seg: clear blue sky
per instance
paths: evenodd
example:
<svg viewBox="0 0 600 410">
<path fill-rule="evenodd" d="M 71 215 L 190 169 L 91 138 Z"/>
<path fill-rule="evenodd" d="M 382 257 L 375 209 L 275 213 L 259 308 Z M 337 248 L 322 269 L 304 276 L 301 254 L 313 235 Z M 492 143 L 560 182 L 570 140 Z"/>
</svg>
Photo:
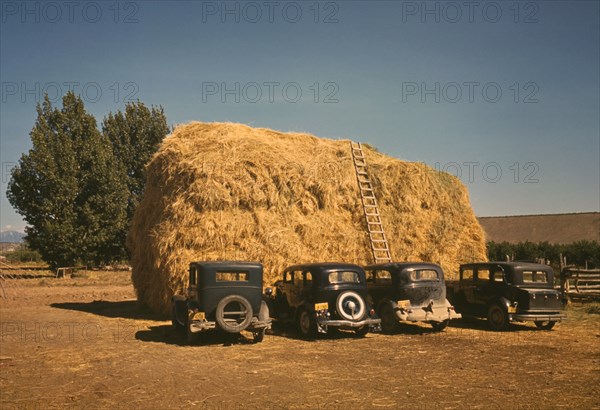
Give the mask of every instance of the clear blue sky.
<svg viewBox="0 0 600 410">
<path fill-rule="evenodd" d="M 410 2 L 406 1 L 269 2 L 115 1 L 43 2 L 1 1 L 0 77 L 2 85 L 0 140 L 2 175 L 0 199 L 0 228 L 22 230 L 25 224 L 6 200 L 7 172 L 30 147 L 29 133 L 35 121 L 35 107 L 45 89 L 55 101 L 71 87 L 82 94 L 88 110 L 100 120 L 107 112 L 122 109 L 127 98 L 164 106 L 170 124 L 192 121 L 230 121 L 287 131 L 303 131 L 330 138 L 348 138 L 373 144 L 385 153 L 408 161 L 419 161 L 459 175 L 467 187 L 477 216 L 600 211 L 600 168 L 599 1 Z"/>
</svg>

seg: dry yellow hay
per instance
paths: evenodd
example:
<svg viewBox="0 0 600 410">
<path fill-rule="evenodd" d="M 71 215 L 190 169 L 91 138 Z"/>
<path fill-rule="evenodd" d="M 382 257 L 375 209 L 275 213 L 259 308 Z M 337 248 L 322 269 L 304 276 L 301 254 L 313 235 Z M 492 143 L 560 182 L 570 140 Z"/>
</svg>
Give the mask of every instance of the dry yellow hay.
<svg viewBox="0 0 600 410">
<path fill-rule="evenodd" d="M 164 142 L 149 164 L 145 194 L 136 212 L 128 240 L 132 254 L 133 282 L 140 302 L 159 312 L 168 312 L 171 294 L 182 292 L 187 284 L 188 262 L 200 260 L 255 260 L 265 264 L 265 284 L 271 284 L 286 265 L 303 262 L 340 261 L 362 264 L 373 262 L 352 159 L 349 140 L 328 140 L 305 134 L 285 133 L 228 123 L 194 123 L 178 126 Z M 369 147 L 363 146 L 392 254 L 394 260 L 432 261 L 440 264 L 450 277 L 456 272 L 459 264 L 486 258 L 484 234 L 471 209 L 467 192 L 458 179 L 448 174 L 436 172 L 424 164 L 405 162 L 384 155 Z"/>
</svg>

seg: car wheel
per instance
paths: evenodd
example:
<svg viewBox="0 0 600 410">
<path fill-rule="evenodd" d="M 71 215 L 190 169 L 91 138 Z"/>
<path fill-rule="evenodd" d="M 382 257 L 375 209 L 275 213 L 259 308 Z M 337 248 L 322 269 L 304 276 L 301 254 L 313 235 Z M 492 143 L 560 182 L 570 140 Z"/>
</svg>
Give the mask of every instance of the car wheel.
<svg viewBox="0 0 600 410">
<path fill-rule="evenodd" d="M 347 291 L 340 294 L 337 299 L 336 304 L 337 312 L 340 317 L 347 320 L 352 320 L 354 321 L 362 319 L 364 317 L 366 310 L 365 303 L 360 295 L 355 292 L 351 291 Z"/>
<path fill-rule="evenodd" d="M 265 332 L 266 334 L 266 329 L 261 329 L 253 331 L 253 343 L 260 343 L 264 340 Z"/>
<path fill-rule="evenodd" d="M 186 326 L 187 336 L 187 341 L 189 345 L 194 345 L 198 344 L 201 340 L 201 333 L 203 332 L 192 332 L 189 325 Z"/>
<path fill-rule="evenodd" d="M 227 333 L 238 333 L 246 329 L 250 325 L 253 315 L 252 307 L 247 299 L 239 295 L 229 295 L 220 300 L 216 307 L 215 320 L 220 328 Z"/>
<path fill-rule="evenodd" d="M 489 307 L 487 318 L 489 325 L 492 329 L 497 331 L 506 329 L 508 325 L 509 320 L 508 319 L 508 315 L 502 307 L 498 304 L 494 304 Z"/>
<path fill-rule="evenodd" d="M 554 326 L 557 323 L 554 321 L 534 321 L 535 324 L 538 329 L 543 330 L 551 330 Z"/>
<path fill-rule="evenodd" d="M 442 331 L 449 325 L 449 319 L 447 319 L 441 322 L 431 322 L 431 323 L 433 330 L 437 332 Z"/>
<path fill-rule="evenodd" d="M 317 332 L 316 323 L 313 313 L 307 308 L 303 308 L 298 312 L 297 321 L 297 325 L 298 331 L 301 337 L 307 339 L 311 339 L 315 337 Z"/>
<path fill-rule="evenodd" d="M 179 322 L 177 315 L 176 306 L 175 302 L 172 305 L 172 326 L 175 331 L 181 332 L 185 330 L 186 329 L 186 325 Z"/>
<path fill-rule="evenodd" d="M 355 332 L 355 336 L 359 337 L 363 337 L 367 335 L 369 331 L 370 330 L 368 324 L 367 326 L 363 326 L 355 329 L 354 332 Z"/>
<path fill-rule="evenodd" d="M 393 308 L 389 303 L 384 303 L 380 309 L 381 323 L 381 327 L 383 332 L 387 334 L 394 333 L 398 328 L 398 321 L 394 313 Z"/>
</svg>

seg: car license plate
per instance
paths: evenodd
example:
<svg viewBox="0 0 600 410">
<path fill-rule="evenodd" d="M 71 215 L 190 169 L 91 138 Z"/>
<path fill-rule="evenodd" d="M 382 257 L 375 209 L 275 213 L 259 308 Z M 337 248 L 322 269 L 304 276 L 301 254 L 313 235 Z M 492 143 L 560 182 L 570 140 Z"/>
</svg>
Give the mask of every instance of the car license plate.
<svg viewBox="0 0 600 410">
<path fill-rule="evenodd" d="M 401 300 L 397 301 L 398 308 L 406 308 L 410 307 L 410 300 Z"/>
<path fill-rule="evenodd" d="M 193 321 L 201 321 L 205 320 L 205 312 L 190 312 L 189 317 L 190 320 Z"/>
<path fill-rule="evenodd" d="M 328 303 L 326 302 L 322 302 L 324 303 L 316 303 L 314 306 L 315 311 L 328 310 Z"/>
</svg>

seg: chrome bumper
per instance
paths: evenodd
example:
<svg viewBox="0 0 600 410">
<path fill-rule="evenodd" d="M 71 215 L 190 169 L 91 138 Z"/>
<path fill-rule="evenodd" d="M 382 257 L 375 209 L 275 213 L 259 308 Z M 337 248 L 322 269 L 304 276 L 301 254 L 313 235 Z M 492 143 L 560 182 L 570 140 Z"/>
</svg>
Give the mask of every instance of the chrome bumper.
<svg viewBox="0 0 600 410">
<path fill-rule="evenodd" d="M 395 305 L 394 309 L 396 316 L 399 321 L 408 321 L 417 322 L 421 321 L 426 322 L 442 322 L 446 320 L 459 319 L 463 316 L 456 312 L 452 306 L 448 305 L 435 306 L 431 307 L 425 306 L 419 306 L 415 307 L 411 306 L 406 308 L 400 308 Z"/>
<path fill-rule="evenodd" d="M 216 322 L 212 321 L 204 320 L 200 321 L 196 320 L 189 323 L 189 328 L 192 333 L 196 333 L 202 331 L 216 328 Z M 272 321 L 271 319 L 264 321 L 259 321 L 258 318 L 254 317 L 248 327 L 244 329 L 240 329 L 240 331 L 245 330 L 254 331 L 252 330 L 267 329 L 271 329 Z"/>
<path fill-rule="evenodd" d="M 510 314 L 509 312 L 509 321 L 552 321 L 559 322 L 567 318 L 566 314 L 560 313 L 518 313 Z"/>
</svg>

